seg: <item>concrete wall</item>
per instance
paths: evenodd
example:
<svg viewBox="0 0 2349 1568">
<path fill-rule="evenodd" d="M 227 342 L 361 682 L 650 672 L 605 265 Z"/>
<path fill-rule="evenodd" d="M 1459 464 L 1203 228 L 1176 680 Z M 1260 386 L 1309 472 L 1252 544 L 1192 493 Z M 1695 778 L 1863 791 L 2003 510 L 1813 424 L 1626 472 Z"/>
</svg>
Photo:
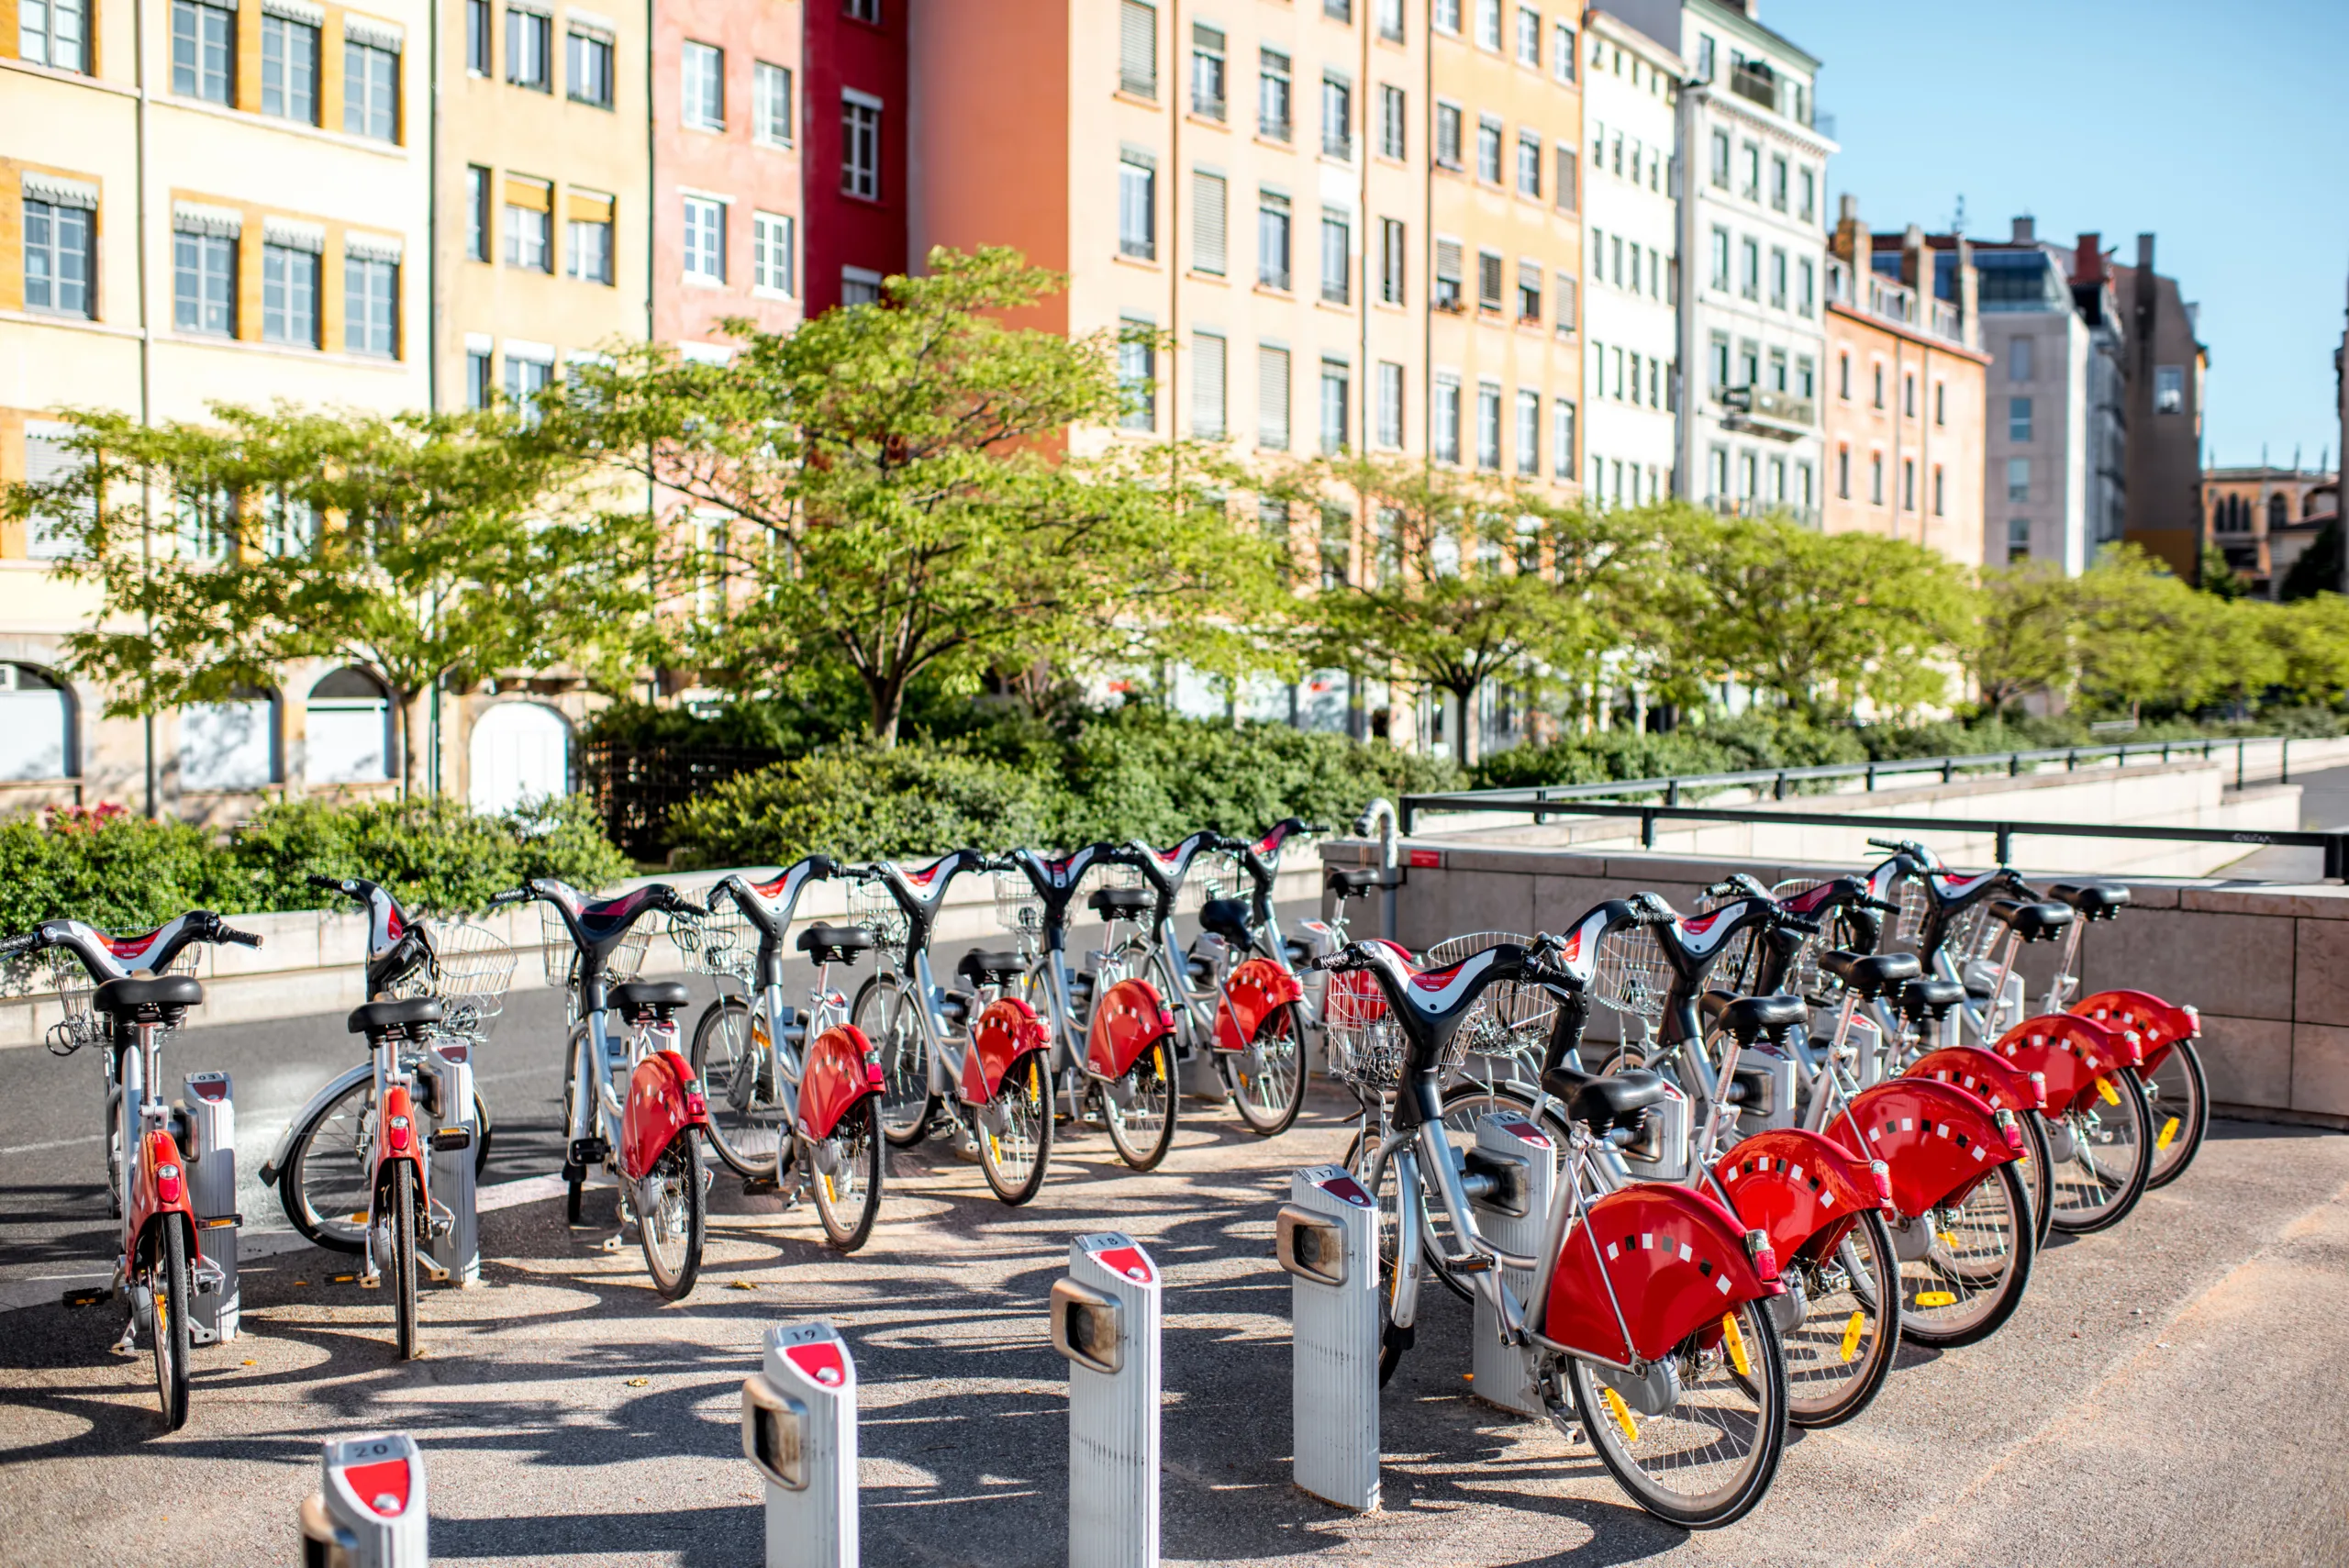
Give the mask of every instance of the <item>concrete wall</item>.
<svg viewBox="0 0 2349 1568">
<path fill-rule="evenodd" d="M 2248 888 L 2183 880 L 2129 877 L 2134 905 L 2115 922 L 2095 928 L 2082 943 L 2083 991 L 2138 987 L 2199 1008 L 2204 1029 L 2203 1053 L 2214 1103 L 2233 1114 L 2349 1128 L 2349 886 Z M 1397 895 L 1396 938 L 1416 951 L 1451 935 L 1480 930 L 1559 931 L 1601 899 L 1654 890 L 1682 911 L 1693 911 L 1705 886 L 1742 870 L 1770 884 L 1787 878 L 1839 875 L 1858 864 L 1494 846 L 1468 847 L 1408 840 L 1408 876 Z M 1324 846 L 1325 860 L 1341 865 L 1375 863 L 1375 845 L 1342 840 Z M 2041 947 L 2026 967 L 2034 995 L 2043 988 L 2054 950 Z M 1355 934 L 1373 934 L 1379 925 L 1375 906 Z M 1612 1038 L 1602 1010 L 1595 1036 Z M 2026 860 L 2026 875 L 2045 869 Z"/>
</svg>

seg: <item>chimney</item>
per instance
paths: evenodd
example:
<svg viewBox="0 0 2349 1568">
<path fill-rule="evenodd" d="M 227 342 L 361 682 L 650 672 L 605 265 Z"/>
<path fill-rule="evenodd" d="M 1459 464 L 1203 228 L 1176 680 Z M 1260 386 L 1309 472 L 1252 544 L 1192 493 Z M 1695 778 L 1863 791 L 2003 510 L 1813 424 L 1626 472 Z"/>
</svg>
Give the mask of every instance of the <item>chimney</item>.
<svg viewBox="0 0 2349 1568">
<path fill-rule="evenodd" d="M 2136 238 L 2136 267 L 2148 274 L 2154 273 L 2155 238 L 2153 233 L 2140 233 Z"/>
<path fill-rule="evenodd" d="M 2100 284 L 2103 279 L 2103 254 L 2100 245 L 2100 233 L 2086 232 L 2077 236 L 2073 269 L 2073 281 L 2077 284 Z"/>
<path fill-rule="evenodd" d="M 1923 299 L 1932 297 L 1933 286 L 1931 265 L 1926 256 L 1925 235 L 1920 226 L 1911 221 L 1905 228 L 1901 239 L 1902 253 L 1901 271 L 1902 282 L 1915 289 Z"/>
<path fill-rule="evenodd" d="M 1979 350 L 1983 348 L 1979 319 L 1979 274 L 1975 263 L 1971 241 L 1961 234 L 1955 238 L 1955 247 L 1958 286 L 1958 306 L 1964 339 L 1967 347 Z"/>
<path fill-rule="evenodd" d="M 2035 225 L 2033 217 L 2028 215 L 2021 215 L 2012 218 L 2011 243 L 2027 244 L 2035 242 Z"/>
</svg>

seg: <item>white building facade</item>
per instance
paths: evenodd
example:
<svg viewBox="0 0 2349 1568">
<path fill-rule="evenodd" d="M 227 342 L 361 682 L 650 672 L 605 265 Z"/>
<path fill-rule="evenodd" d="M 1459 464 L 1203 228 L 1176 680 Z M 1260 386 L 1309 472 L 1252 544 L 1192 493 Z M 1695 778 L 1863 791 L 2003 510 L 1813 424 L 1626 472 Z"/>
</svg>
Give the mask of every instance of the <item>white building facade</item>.
<svg viewBox="0 0 2349 1568">
<path fill-rule="evenodd" d="M 1601 8 L 1586 15 L 1584 54 L 1585 97 L 1584 288 L 1586 494 L 1593 506 L 1639 506 L 1678 493 L 1675 420 L 1682 365 L 1677 315 L 1681 279 L 1678 198 L 1683 172 L 1677 148 L 1680 85 L 1687 72 L 1676 51 Z"/>
</svg>

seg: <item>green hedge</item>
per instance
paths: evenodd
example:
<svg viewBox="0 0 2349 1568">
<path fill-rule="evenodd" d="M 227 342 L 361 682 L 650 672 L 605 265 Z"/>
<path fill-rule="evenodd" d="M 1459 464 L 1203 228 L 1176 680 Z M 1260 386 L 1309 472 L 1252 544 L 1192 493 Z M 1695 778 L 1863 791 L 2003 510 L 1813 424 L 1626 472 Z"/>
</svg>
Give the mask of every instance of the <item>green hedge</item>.
<svg viewBox="0 0 2349 1568">
<path fill-rule="evenodd" d="M 26 931 L 45 919 L 75 917 L 106 930 L 140 929 L 197 906 L 232 913 L 312 909 L 328 901 L 305 884 L 308 873 L 364 877 L 393 888 L 412 911 L 438 916 L 481 908 L 490 894 L 530 876 L 556 876 L 584 888 L 606 886 L 629 874 L 632 866 L 603 836 L 587 802 L 576 797 L 509 816 L 480 816 L 446 798 L 343 805 L 314 801 L 281 801 L 268 805 L 226 838 L 183 823 L 149 821 L 113 807 L 64 809 L 0 823 L 0 934 Z"/>
<path fill-rule="evenodd" d="M 1007 720 L 956 741 L 907 740 L 889 751 L 847 742 L 735 778 L 677 811 L 670 820 L 682 867 L 786 863 L 813 851 L 853 859 L 918 857 L 967 845 L 993 851 L 1020 844 L 1056 846 L 1140 838 L 1164 844 L 1207 825 L 1242 833 L 1292 814 L 1338 828 L 1376 795 L 1463 787 L 1462 770 L 1442 760 L 1406 755 L 1387 746 L 1266 722 L 1233 726 L 1182 719 L 1137 706 L 1085 719 L 1065 732 L 1039 723 Z"/>
</svg>

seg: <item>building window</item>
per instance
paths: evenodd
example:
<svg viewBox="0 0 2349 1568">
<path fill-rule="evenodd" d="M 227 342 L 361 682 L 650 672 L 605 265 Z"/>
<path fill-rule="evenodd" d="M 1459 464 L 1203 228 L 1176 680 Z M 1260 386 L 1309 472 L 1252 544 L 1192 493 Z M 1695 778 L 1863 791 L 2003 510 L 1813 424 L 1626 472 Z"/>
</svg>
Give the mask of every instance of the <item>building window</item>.
<svg viewBox="0 0 2349 1568">
<path fill-rule="evenodd" d="M 92 256 L 90 243 L 91 207 L 72 200 L 37 199 L 28 195 L 23 203 L 24 301 L 27 310 L 88 318 L 93 315 Z"/>
<path fill-rule="evenodd" d="M 262 18 L 262 113 L 315 126 L 317 120 L 317 83 L 319 61 L 319 35 L 317 27 L 266 12 Z"/>
<path fill-rule="evenodd" d="M 1773 209 L 1782 213 L 1787 211 L 1789 197 L 1789 165 L 1786 157 L 1774 155 L 1771 161 L 1770 206 Z"/>
<path fill-rule="evenodd" d="M 2010 503 L 2028 503 L 2031 498 L 2031 460 L 2026 457 L 2013 457 L 2007 461 L 2007 497 Z"/>
<path fill-rule="evenodd" d="M 1710 229 L 1710 287 L 1727 292 L 1731 285 L 1731 239 L 1726 228 L 1716 226 Z"/>
<path fill-rule="evenodd" d="M 1227 371 L 1228 345 L 1222 334 L 1196 331 L 1193 337 L 1191 423 L 1193 436 L 1205 439 L 1222 439 L 1228 431 Z"/>
<path fill-rule="evenodd" d="M 1804 259 L 1799 264 L 1799 289 L 1798 302 L 1798 314 L 1807 318 L 1814 316 L 1816 306 L 1816 284 L 1815 264 L 1810 259 Z"/>
<path fill-rule="evenodd" d="M 882 275 L 872 270 L 844 265 L 841 270 L 841 304 L 848 306 L 878 304 L 883 300 Z"/>
<path fill-rule="evenodd" d="M 265 244 L 262 248 L 262 337 L 265 341 L 315 348 L 318 345 L 319 256 L 313 250 L 278 244 Z"/>
<path fill-rule="evenodd" d="M 551 189 L 545 182 L 507 177 L 504 212 L 504 256 L 505 265 L 541 272 L 551 271 Z"/>
<path fill-rule="evenodd" d="M 1536 133 L 1520 131 L 1518 143 L 1517 186 L 1520 195 L 1538 199 L 1542 193 L 1542 140 Z"/>
<path fill-rule="evenodd" d="M 1556 206 L 1560 211 L 1574 211 L 1578 205 L 1578 160 L 1575 149 L 1562 143 L 1555 146 L 1554 197 Z"/>
<path fill-rule="evenodd" d="M 1477 466 L 1489 471 L 1498 471 L 1501 461 L 1502 399 L 1500 388 L 1495 383 L 1481 383 L 1478 387 L 1476 401 Z"/>
<path fill-rule="evenodd" d="M 1320 585 L 1326 590 L 1344 587 L 1351 579 L 1350 568 L 1352 549 L 1353 519 L 1351 512 L 1344 506 L 1326 505 L 1321 507 L 1321 525 L 1319 547 Z"/>
<path fill-rule="evenodd" d="M 753 288 L 782 296 L 796 295 L 796 220 L 790 216 L 754 211 L 752 239 Z"/>
<path fill-rule="evenodd" d="M 1480 117 L 1477 144 L 1477 177 L 1489 183 L 1499 184 L 1503 180 L 1502 154 L 1503 139 L 1503 126 L 1499 119 L 1490 117 Z"/>
<path fill-rule="evenodd" d="M 513 409 L 528 423 L 534 423 L 537 417 L 536 398 L 550 384 L 552 378 L 552 361 L 516 352 L 514 345 L 509 342 L 505 365 L 505 394 Z"/>
<path fill-rule="evenodd" d="M 881 0 L 846 0 L 844 14 L 851 19 L 879 27 L 883 22 Z"/>
<path fill-rule="evenodd" d="M 1223 176 L 1194 170 L 1194 240 L 1192 267 L 1200 273 L 1219 277 L 1227 273 L 1228 204 L 1228 185 Z"/>
<path fill-rule="evenodd" d="M 1286 292 L 1290 286 L 1290 206 L 1286 196 L 1269 191 L 1260 191 L 1258 232 L 1259 243 L 1259 284 Z"/>
<path fill-rule="evenodd" d="M 1709 140 L 1710 157 L 1709 170 L 1711 185 L 1726 191 L 1730 184 L 1731 155 L 1731 139 L 1726 130 L 1712 130 Z"/>
<path fill-rule="evenodd" d="M 174 327 L 178 331 L 234 338 L 237 331 L 237 239 L 233 235 L 181 231 L 174 234 Z"/>
<path fill-rule="evenodd" d="M 1119 251 L 1123 256 L 1146 261 L 1155 259 L 1155 160 L 1147 153 L 1130 149 L 1121 155 L 1119 172 Z"/>
<path fill-rule="evenodd" d="M 1520 475 L 1536 476 L 1540 475 L 1541 415 L 1542 396 L 1539 392 L 1521 390 L 1516 395 L 1516 467 Z"/>
<path fill-rule="evenodd" d="M 2029 559 L 2031 552 L 2031 525 L 2028 518 L 2010 518 L 2008 530 L 2007 559 L 2009 564 Z"/>
<path fill-rule="evenodd" d="M 1797 362 L 1797 384 L 1794 390 L 1802 398 L 1808 401 L 1813 398 L 1816 395 L 1814 361 L 1809 356 L 1800 356 Z"/>
<path fill-rule="evenodd" d="M 1946 516 L 1944 472 L 1941 465 L 1935 464 L 1932 471 L 1932 506 L 1934 517 Z"/>
<path fill-rule="evenodd" d="M 466 258 L 473 261 L 489 261 L 490 196 L 491 183 L 490 171 L 480 166 L 468 166 L 466 172 Z"/>
<path fill-rule="evenodd" d="M 1463 166 L 1463 111 L 1456 106 L 1439 103 L 1435 110 L 1435 161 L 1441 167 L 1458 172 Z"/>
<path fill-rule="evenodd" d="M 1476 0 L 1476 42 L 1484 49 L 1497 52 L 1502 49 L 1502 27 L 1501 0 Z"/>
<path fill-rule="evenodd" d="M 684 199 L 683 271 L 685 278 L 721 284 L 726 279 L 726 204 L 711 198 L 686 195 Z"/>
<path fill-rule="evenodd" d="M 473 74 L 488 76 L 492 70 L 492 41 L 493 14 L 490 0 L 466 0 L 464 28 L 467 71 Z"/>
<path fill-rule="evenodd" d="M 1554 279 L 1554 318 L 1556 330 L 1563 335 L 1575 331 L 1578 325 L 1576 279 L 1561 271 Z"/>
<path fill-rule="evenodd" d="M 1322 151 L 1327 156 L 1342 161 L 1351 161 L 1353 154 L 1352 126 L 1352 86 L 1341 78 L 1325 74 L 1321 83 Z"/>
<path fill-rule="evenodd" d="M 1761 155 L 1758 144 L 1746 140 L 1741 145 L 1742 173 L 1740 194 L 1744 199 L 1758 203 L 1761 199 Z"/>
<path fill-rule="evenodd" d="M 1219 123 L 1227 118 L 1227 72 L 1226 36 L 1222 30 L 1199 22 L 1193 25 L 1191 86 L 1191 112 Z"/>
<path fill-rule="evenodd" d="M 1126 402 L 1119 427 L 1130 430 L 1150 431 L 1155 429 L 1155 328 L 1150 321 L 1129 317 L 1121 319 L 1118 351 L 1119 377 Z"/>
<path fill-rule="evenodd" d="M 1739 356 L 1740 385 L 1751 388 L 1760 385 L 1759 367 L 1760 363 L 1760 346 L 1753 339 L 1741 339 Z"/>
<path fill-rule="evenodd" d="M 1731 346 L 1727 334 L 1717 331 L 1711 334 L 1709 346 L 1713 391 L 1717 394 L 1731 385 Z"/>
<path fill-rule="evenodd" d="M 344 129 L 346 133 L 387 142 L 397 139 L 399 54 L 393 50 L 371 43 L 352 40 L 346 37 L 344 55 Z"/>
<path fill-rule="evenodd" d="M 465 373 L 466 407 L 475 410 L 485 410 L 490 406 L 495 388 L 492 353 L 486 349 L 469 348 L 466 354 Z"/>
<path fill-rule="evenodd" d="M 1872 366 L 1873 384 L 1872 399 L 1873 406 L 1879 409 L 1886 407 L 1886 376 L 1884 365 L 1879 361 Z"/>
<path fill-rule="evenodd" d="M 1457 465 L 1461 457 L 1462 389 L 1457 375 L 1439 374 L 1435 379 L 1431 411 L 1431 443 L 1434 457 L 1439 461 Z"/>
<path fill-rule="evenodd" d="M 1402 364 L 1381 361 L 1376 370 L 1377 399 L 1375 440 L 1380 447 L 1389 450 L 1398 450 L 1403 446 L 1405 417 L 1405 373 Z"/>
<path fill-rule="evenodd" d="M 1342 306 L 1351 303 L 1351 228 L 1348 216 L 1339 209 L 1324 208 L 1320 223 L 1321 255 L 1320 276 L 1320 297 L 1324 302 Z"/>
<path fill-rule="evenodd" d="M 1455 35 L 1461 31 L 1462 24 L 1461 0 L 1433 0 L 1431 17 L 1433 27 L 1438 30 Z"/>
<path fill-rule="evenodd" d="M 2009 440 L 2016 442 L 2030 442 L 2033 438 L 2033 400 L 2027 396 L 2009 397 Z"/>
<path fill-rule="evenodd" d="M 195 0 L 173 0 L 173 90 L 175 94 L 226 105 L 233 102 L 235 11 Z"/>
<path fill-rule="evenodd" d="M 1119 90 L 1142 97 L 1154 99 L 1157 81 L 1156 7 L 1141 0 L 1121 0 L 1119 39 Z"/>
<path fill-rule="evenodd" d="M 615 244 L 612 198 L 594 195 L 574 188 L 567 194 L 566 264 L 568 274 L 575 280 L 607 285 L 614 282 Z"/>
<path fill-rule="evenodd" d="M 399 263 L 393 260 L 346 254 L 344 265 L 345 295 L 345 348 L 351 353 L 388 358 L 396 354 L 397 341 Z"/>
<path fill-rule="evenodd" d="M 84 0 L 18 0 L 19 58 L 25 61 L 78 72 L 86 72 Z"/>
<path fill-rule="evenodd" d="M 1836 488 L 1838 499 L 1850 500 L 1851 493 L 1850 484 L 1851 473 L 1850 452 L 1848 447 L 1838 447 L 1836 454 Z"/>
<path fill-rule="evenodd" d="M 1292 83 L 1289 55 L 1268 49 L 1260 50 L 1259 84 L 1259 133 L 1271 139 L 1286 143 L 1292 137 Z"/>
<path fill-rule="evenodd" d="M 1520 322 L 1538 324 L 1542 317 L 1542 301 L 1543 269 L 1539 261 L 1520 261 L 1518 285 L 1518 317 Z"/>
<path fill-rule="evenodd" d="M 1912 458 L 1904 458 L 1901 462 L 1901 505 L 1903 510 L 1915 511 L 1917 507 L 1915 462 Z"/>
<path fill-rule="evenodd" d="M 1553 476 L 1562 480 L 1571 479 L 1575 472 L 1575 451 L 1576 438 L 1576 410 L 1574 401 L 1556 397 L 1552 404 L 1552 442 Z"/>
<path fill-rule="evenodd" d="M 1911 373 L 1904 373 L 1902 384 L 1902 413 L 1904 417 L 1912 418 L 1917 416 L 1915 376 Z"/>
<path fill-rule="evenodd" d="M 2157 365 L 2154 372 L 2154 411 L 2156 415 L 2178 415 L 2185 413 L 2185 379 L 2183 367 L 2176 365 Z"/>
<path fill-rule="evenodd" d="M 507 82 L 541 92 L 551 92 L 551 17 L 548 15 L 517 7 L 509 3 L 506 12 Z"/>
<path fill-rule="evenodd" d="M 1884 457 L 1881 451 L 1871 451 L 1869 465 L 1870 490 L 1869 498 L 1871 505 L 1882 506 L 1885 500 L 1885 467 Z"/>
<path fill-rule="evenodd" d="M 1398 306 L 1405 304 L 1406 227 L 1402 220 L 1383 217 L 1380 221 L 1380 302 L 1386 304 Z"/>
<path fill-rule="evenodd" d="M 1741 272 L 1740 293 L 1744 299 L 1758 301 L 1760 297 L 1761 273 L 1760 248 L 1758 242 L 1750 237 L 1741 240 L 1740 250 Z"/>
<path fill-rule="evenodd" d="M 1933 391 L 1934 423 L 1938 426 L 1946 424 L 1946 383 L 1937 381 L 1934 384 Z"/>
<path fill-rule="evenodd" d="M 1437 241 L 1434 275 L 1434 305 L 1439 309 L 1456 312 L 1463 306 L 1462 276 L 1463 254 L 1461 243 L 1457 240 L 1441 239 Z"/>
<path fill-rule="evenodd" d="M 1709 498 L 1717 500 L 1727 499 L 1730 494 L 1730 462 L 1727 450 L 1718 445 L 1709 448 L 1708 462 Z"/>
<path fill-rule="evenodd" d="M 1542 20 L 1538 12 L 1527 7 L 1520 7 L 1517 13 L 1517 60 L 1520 63 L 1538 70 L 1541 61 L 1542 39 Z"/>
<path fill-rule="evenodd" d="M 879 100 L 844 89 L 842 95 L 842 194 L 876 202 L 881 196 L 881 137 L 882 104 Z"/>
<path fill-rule="evenodd" d="M 2027 383 L 2032 380 L 2033 339 L 2027 336 L 2018 336 L 2009 342 L 2008 361 L 2009 377 L 2009 383 Z"/>
<path fill-rule="evenodd" d="M 1351 384 L 1350 369 L 1343 363 L 1324 359 L 1320 366 L 1319 387 L 1319 429 L 1320 450 L 1324 455 L 1339 454 L 1349 449 Z"/>
<path fill-rule="evenodd" d="M 1495 251 L 1480 251 L 1478 261 L 1479 293 L 1478 301 L 1480 309 L 1498 314 L 1503 305 L 1503 259 Z"/>
<path fill-rule="evenodd" d="M 720 48 L 688 40 L 681 46 L 681 120 L 688 128 L 717 132 L 725 128 L 724 52 Z"/>
<path fill-rule="evenodd" d="M 763 61 L 753 62 L 753 139 L 763 145 L 780 148 L 791 146 L 794 140 L 794 95 L 793 73 L 788 68 Z"/>
<path fill-rule="evenodd" d="M 573 19 L 566 35 L 566 75 L 569 100 L 596 107 L 610 108 L 614 102 L 614 39 L 598 29 L 591 29 Z"/>
<path fill-rule="evenodd" d="M 1402 88 L 1383 84 L 1379 89 L 1380 115 L 1380 156 L 1401 161 L 1407 159 L 1407 97 Z"/>
<path fill-rule="evenodd" d="M 1400 43 L 1405 40 L 1404 0 L 1377 0 L 1377 25 L 1380 37 L 1387 41 Z"/>
<path fill-rule="evenodd" d="M 1262 344 L 1259 350 L 1258 416 L 1258 445 L 1265 450 L 1287 450 L 1290 441 L 1290 354 L 1286 348 Z"/>
</svg>

